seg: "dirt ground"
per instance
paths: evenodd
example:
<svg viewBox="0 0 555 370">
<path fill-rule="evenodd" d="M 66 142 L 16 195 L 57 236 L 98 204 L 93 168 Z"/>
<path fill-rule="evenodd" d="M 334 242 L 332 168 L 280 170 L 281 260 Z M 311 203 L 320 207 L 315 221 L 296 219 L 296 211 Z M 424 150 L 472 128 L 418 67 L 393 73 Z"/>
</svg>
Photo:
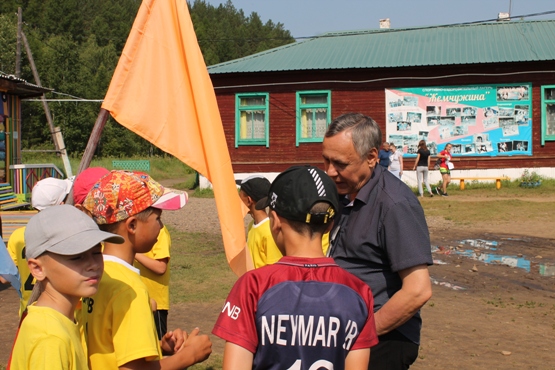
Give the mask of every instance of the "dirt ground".
<svg viewBox="0 0 555 370">
<path fill-rule="evenodd" d="M 420 355 L 412 369 L 555 369 L 555 265 L 555 223 L 547 218 L 542 222 L 522 220 L 515 216 L 511 221 L 492 221 L 486 224 L 471 224 L 458 227 L 440 217 L 428 218 L 432 243 L 434 266 L 429 267 L 433 284 L 433 297 L 422 309 L 423 325 Z M 183 231 L 202 231 L 220 233 L 214 200 L 193 198 L 182 211 L 164 214 L 164 222 Z M 220 304 L 180 304 L 171 306 L 169 326 L 187 328 L 198 326 L 205 332 L 210 331 L 221 308 Z M 0 364 L 6 365 L 17 323 L 17 298 L 13 289 L 0 290 L 0 305 L 2 316 L 0 351 Z M 223 354 L 223 342 L 213 337 L 214 353 Z M 448 201 L 461 205 L 464 200 L 451 197 Z M 555 201 L 554 196 L 530 201 Z M 436 197 L 422 201 L 447 201 Z"/>
</svg>

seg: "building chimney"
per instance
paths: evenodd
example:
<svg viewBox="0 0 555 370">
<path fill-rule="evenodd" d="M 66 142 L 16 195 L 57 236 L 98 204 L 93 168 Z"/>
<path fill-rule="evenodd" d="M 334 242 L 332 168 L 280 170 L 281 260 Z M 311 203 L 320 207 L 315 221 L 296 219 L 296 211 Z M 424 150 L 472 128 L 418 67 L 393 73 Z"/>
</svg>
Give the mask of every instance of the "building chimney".
<svg viewBox="0 0 555 370">
<path fill-rule="evenodd" d="M 501 12 L 497 14 L 499 15 L 498 16 L 497 21 L 510 21 L 510 13 L 505 12 Z"/>
<path fill-rule="evenodd" d="M 384 18 L 386 19 L 380 19 L 379 21 L 380 25 L 380 29 L 389 29 L 390 27 L 390 19 L 388 18 Z"/>
</svg>

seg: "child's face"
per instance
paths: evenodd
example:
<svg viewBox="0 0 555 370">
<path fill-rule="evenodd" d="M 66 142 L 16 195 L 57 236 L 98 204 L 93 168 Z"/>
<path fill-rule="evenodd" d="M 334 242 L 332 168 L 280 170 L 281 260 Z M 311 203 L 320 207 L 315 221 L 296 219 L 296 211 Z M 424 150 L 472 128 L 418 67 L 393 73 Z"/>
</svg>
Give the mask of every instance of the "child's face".
<svg viewBox="0 0 555 370">
<path fill-rule="evenodd" d="M 154 208 L 152 212 L 145 221 L 137 220 L 134 244 L 134 249 L 136 253 L 145 253 L 151 250 L 154 245 L 157 241 L 158 236 L 163 225 L 161 218 L 162 211 Z"/>
<path fill-rule="evenodd" d="M 240 198 L 247 208 L 249 208 L 249 214 L 252 214 L 251 209 L 252 201 L 251 203 L 251 198 L 242 190 L 240 190 L 239 195 Z"/>
<path fill-rule="evenodd" d="M 240 198 L 247 207 L 251 206 L 250 205 L 250 203 L 248 195 L 242 190 L 240 190 L 239 194 Z"/>
<path fill-rule="evenodd" d="M 87 251 L 76 255 L 61 255 L 47 252 L 38 258 L 41 262 L 45 276 L 56 292 L 68 297 L 89 297 L 93 295 L 97 292 L 98 285 L 102 276 L 104 268 L 101 246 L 100 244 Z"/>
</svg>

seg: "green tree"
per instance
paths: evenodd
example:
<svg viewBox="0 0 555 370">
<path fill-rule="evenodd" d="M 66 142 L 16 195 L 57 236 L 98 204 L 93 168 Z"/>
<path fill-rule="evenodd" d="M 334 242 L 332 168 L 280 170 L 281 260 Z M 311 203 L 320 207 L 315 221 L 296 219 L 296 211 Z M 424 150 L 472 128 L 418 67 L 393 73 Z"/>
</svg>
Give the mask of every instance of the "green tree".
<svg viewBox="0 0 555 370">
<path fill-rule="evenodd" d="M 17 22 L 15 18 L 6 14 L 0 14 L 0 71 L 10 74 L 15 72 L 16 46 L 16 42 Z"/>
<path fill-rule="evenodd" d="M 58 92 L 86 99 L 103 99 L 141 2 L 136 0 L 1 0 L 0 8 L 0 71 L 14 74 L 17 24 L 17 8 L 22 7 L 24 27 L 43 86 L 51 88 L 56 92 L 46 94 L 48 98 L 63 98 Z M 241 9 L 236 9 L 231 1 L 215 7 L 203 0 L 197 0 L 189 4 L 190 12 L 199 43 L 207 65 L 218 63 L 244 56 L 295 41 L 281 23 L 274 24 L 271 20 L 264 24 L 256 12 L 246 16 Z M 52 102 L 50 106 L 55 126 L 61 127 L 66 146 L 72 155 L 80 155 L 84 150 L 100 108 L 100 102 Z M 161 152 L 146 141 L 109 118 L 97 150 L 97 155 L 123 156 L 142 155 Z M 25 102 L 23 106 L 22 142 L 25 149 L 52 147 L 51 136 L 42 106 L 39 102 Z M 22 78 L 34 84 L 34 79 L 25 54 L 22 54 Z"/>
<path fill-rule="evenodd" d="M 199 44 L 207 65 L 215 64 L 242 57 L 272 48 L 284 45 L 295 41 L 289 31 L 285 30 L 282 23 L 274 24 L 271 19 L 264 24 L 257 13 L 253 12 L 249 16 L 245 16 L 244 12 L 235 8 L 231 0 L 216 7 L 203 0 L 196 0 L 189 4 L 191 16 Z"/>
</svg>

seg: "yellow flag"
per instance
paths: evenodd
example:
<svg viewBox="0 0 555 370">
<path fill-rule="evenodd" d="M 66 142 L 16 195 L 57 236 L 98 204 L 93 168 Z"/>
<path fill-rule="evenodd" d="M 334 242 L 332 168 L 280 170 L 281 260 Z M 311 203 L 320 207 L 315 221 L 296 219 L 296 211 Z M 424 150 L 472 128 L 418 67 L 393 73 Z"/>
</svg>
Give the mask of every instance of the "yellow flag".
<svg viewBox="0 0 555 370">
<path fill-rule="evenodd" d="M 108 110 L 117 122 L 189 165 L 207 178 L 213 186 L 227 260 L 233 271 L 239 275 L 251 268 L 252 262 L 246 247 L 242 208 L 235 183 L 229 154 L 213 87 L 195 35 L 186 0 L 144 0 L 140 8 L 108 89 L 102 108 Z"/>
</svg>

